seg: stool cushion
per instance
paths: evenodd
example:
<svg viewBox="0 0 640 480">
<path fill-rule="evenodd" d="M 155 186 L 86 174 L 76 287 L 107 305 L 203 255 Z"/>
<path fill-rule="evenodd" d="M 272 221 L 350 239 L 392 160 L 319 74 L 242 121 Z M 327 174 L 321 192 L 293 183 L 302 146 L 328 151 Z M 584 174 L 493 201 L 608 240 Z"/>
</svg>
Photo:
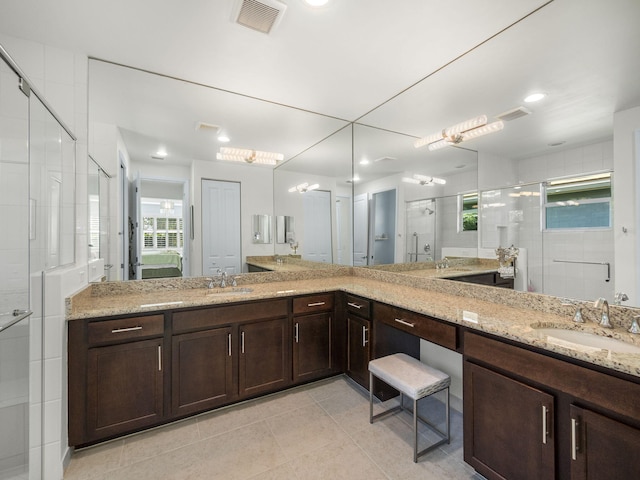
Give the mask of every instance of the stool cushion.
<svg viewBox="0 0 640 480">
<path fill-rule="evenodd" d="M 369 371 L 376 377 L 382 380 L 412 399 L 417 400 L 446 388 L 450 385 L 450 377 L 446 374 L 425 364 L 410 356 L 402 353 L 398 353 L 373 360 L 369 362 Z"/>
</svg>

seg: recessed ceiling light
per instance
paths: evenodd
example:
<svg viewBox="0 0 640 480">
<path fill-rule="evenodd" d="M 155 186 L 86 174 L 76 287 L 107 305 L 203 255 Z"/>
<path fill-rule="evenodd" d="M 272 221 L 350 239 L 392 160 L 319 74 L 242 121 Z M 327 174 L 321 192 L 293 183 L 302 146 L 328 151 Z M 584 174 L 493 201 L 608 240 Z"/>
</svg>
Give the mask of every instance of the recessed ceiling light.
<svg viewBox="0 0 640 480">
<path fill-rule="evenodd" d="M 226 143 L 230 141 L 230 138 L 226 135 L 222 134 L 218 136 L 217 139 L 219 142 Z"/>
<path fill-rule="evenodd" d="M 305 4 L 306 3 L 311 6 L 316 7 L 320 7 L 326 5 L 328 2 L 328 0 L 305 0 Z"/>
<path fill-rule="evenodd" d="M 542 93 L 533 93 L 524 98 L 525 103 L 530 103 L 537 102 L 541 100 L 546 97 L 546 94 Z"/>
<path fill-rule="evenodd" d="M 159 157 L 164 158 L 168 155 L 167 151 L 163 148 L 161 148 L 156 152 L 155 156 Z"/>
<path fill-rule="evenodd" d="M 361 166 L 362 165 L 367 165 L 371 162 L 367 159 L 365 158 L 363 159 L 359 162 Z"/>
</svg>

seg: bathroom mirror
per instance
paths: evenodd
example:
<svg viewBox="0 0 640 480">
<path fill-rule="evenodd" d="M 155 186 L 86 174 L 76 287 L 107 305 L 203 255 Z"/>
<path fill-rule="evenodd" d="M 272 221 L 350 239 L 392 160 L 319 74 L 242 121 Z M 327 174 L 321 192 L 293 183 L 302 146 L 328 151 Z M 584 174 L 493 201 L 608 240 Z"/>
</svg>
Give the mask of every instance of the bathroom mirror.
<svg viewBox="0 0 640 480">
<path fill-rule="evenodd" d="M 253 243 L 260 244 L 268 244 L 272 243 L 272 228 L 271 215 L 261 214 L 253 214 Z"/>
<path fill-rule="evenodd" d="M 281 244 L 289 243 L 291 241 L 295 241 L 295 225 L 293 216 L 282 215 L 278 215 L 276 218 L 276 243 Z"/>
</svg>

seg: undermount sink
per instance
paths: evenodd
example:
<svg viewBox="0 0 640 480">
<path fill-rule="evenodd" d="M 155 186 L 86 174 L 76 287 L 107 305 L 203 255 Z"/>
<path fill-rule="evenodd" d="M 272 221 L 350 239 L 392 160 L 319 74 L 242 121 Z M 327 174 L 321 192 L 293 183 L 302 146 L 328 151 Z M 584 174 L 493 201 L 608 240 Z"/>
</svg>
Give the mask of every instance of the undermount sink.
<svg viewBox="0 0 640 480">
<path fill-rule="evenodd" d="M 613 338 L 607 337 L 584 331 L 549 327 L 534 327 L 536 332 L 550 344 L 584 352 L 595 352 L 605 350 L 617 353 L 631 353 L 640 354 L 640 346 L 629 343 Z"/>
<path fill-rule="evenodd" d="M 253 288 L 247 287 L 226 287 L 224 288 L 219 288 L 209 289 L 205 292 L 207 296 L 223 296 L 238 295 L 247 294 L 253 292 Z"/>
</svg>

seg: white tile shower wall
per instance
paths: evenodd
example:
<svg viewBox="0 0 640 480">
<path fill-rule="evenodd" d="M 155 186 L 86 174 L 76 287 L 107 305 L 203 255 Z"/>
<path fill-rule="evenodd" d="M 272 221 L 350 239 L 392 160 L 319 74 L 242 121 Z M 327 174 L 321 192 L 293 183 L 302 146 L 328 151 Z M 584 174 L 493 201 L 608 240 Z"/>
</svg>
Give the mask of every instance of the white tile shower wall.
<svg viewBox="0 0 640 480">
<path fill-rule="evenodd" d="M 41 470 L 45 480 L 62 478 L 63 464 L 68 453 L 66 425 L 66 324 L 64 318 L 64 298 L 86 285 L 88 251 L 86 178 L 88 149 L 87 144 L 88 122 L 87 92 L 88 62 L 86 55 L 0 34 L 0 42 L 22 69 L 30 81 L 44 97 L 78 139 L 75 145 L 76 154 L 75 175 L 67 168 L 68 181 L 75 184 L 76 194 L 74 202 L 65 205 L 69 210 L 69 218 L 75 218 L 75 238 L 68 237 L 67 241 L 75 240 L 75 266 L 48 273 L 46 286 L 44 351 L 45 359 L 42 397 L 38 396 L 42 384 L 39 380 L 42 351 L 40 318 L 41 278 L 37 271 L 32 277 L 31 302 L 34 315 L 31 336 L 31 390 L 33 402 L 30 409 L 30 466 L 31 478 L 38 479 Z M 32 264 L 38 264 L 42 252 L 37 249 L 32 252 Z M 44 445 L 40 446 L 38 428 L 40 423 L 44 424 Z M 44 397 L 44 409 L 35 400 Z M 41 468 L 41 450 L 44 463 Z M 23 218 L 29 218 L 23 211 Z"/>
</svg>

